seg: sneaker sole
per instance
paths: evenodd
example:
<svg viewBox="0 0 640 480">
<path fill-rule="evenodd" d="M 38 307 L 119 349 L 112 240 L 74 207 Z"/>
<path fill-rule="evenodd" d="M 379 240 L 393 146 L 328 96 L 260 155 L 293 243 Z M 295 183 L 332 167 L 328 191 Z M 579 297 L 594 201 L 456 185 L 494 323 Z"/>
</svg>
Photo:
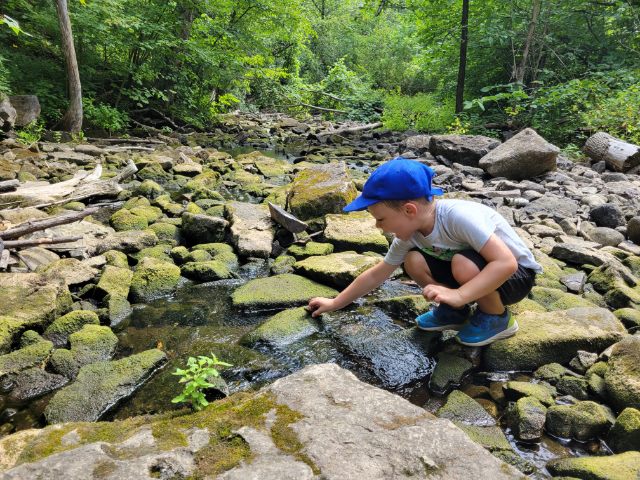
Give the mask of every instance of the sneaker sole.
<svg viewBox="0 0 640 480">
<path fill-rule="evenodd" d="M 464 324 L 455 324 L 439 326 L 429 327 L 422 327 L 416 323 L 417 328 L 424 331 L 436 331 L 453 330 L 457 331 L 461 330 Z"/>
<path fill-rule="evenodd" d="M 456 340 L 460 343 L 466 346 L 484 346 L 494 342 L 498 340 L 508 338 L 512 336 L 517 332 L 519 328 L 518 324 L 515 320 L 512 326 L 497 334 L 484 340 L 477 342 L 466 342 L 462 340 L 456 336 Z"/>
</svg>

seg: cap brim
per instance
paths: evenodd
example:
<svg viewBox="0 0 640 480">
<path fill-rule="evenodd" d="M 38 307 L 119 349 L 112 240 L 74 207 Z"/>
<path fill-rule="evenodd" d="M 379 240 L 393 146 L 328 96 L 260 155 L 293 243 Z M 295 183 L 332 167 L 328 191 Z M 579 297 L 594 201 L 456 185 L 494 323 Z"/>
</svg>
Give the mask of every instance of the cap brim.
<svg viewBox="0 0 640 480">
<path fill-rule="evenodd" d="M 380 201 L 380 200 L 373 199 L 365 197 L 362 194 L 353 201 L 343 208 L 343 212 L 348 212 L 364 210 L 371 205 Z"/>
</svg>

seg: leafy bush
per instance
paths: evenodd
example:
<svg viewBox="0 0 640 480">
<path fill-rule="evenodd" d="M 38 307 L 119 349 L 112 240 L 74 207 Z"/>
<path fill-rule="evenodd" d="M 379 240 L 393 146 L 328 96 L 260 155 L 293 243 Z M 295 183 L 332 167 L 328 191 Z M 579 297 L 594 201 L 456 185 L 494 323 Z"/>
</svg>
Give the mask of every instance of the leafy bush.
<svg viewBox="0 0 640 480">
<path fill-rule="evenodd" d="M 412 96 L 406 96 L 398 94 L 392 94 L 385 97 L 382 119 L 385 128 L 402 131 L 410 129 L 423 132 L 436 133 L 447 132 L 454 123 L 455 117 L 452 101 L 442 101 L 430 94 L 419 94 Z"/>
<path fill-rule="evenodd" d="M 173 374 L 181 377 L 178 383 L 185 383 L 182 393 L 171 400 L 172 403 L 189 402 L 194 410 L 198 411 L 205 407 L 209 404 L 205 397 L 204 390 L 216 386 L 208 381 L 212 377 L 218 377 L 221 373 L 214 367 L 223 366 L 231 366 L 230 364 L 220 361 L 212 352 L 211 357 L 203 356 L 189 357 L 187 361 L 187 368 L 183 369 L 177 368 Z"/>
<path fill-rule="evenodd" d="M 16 131 L 16 135 L 19 140 L 25 145 L 30 146 L 38 142 L 41 138 L 44 131 L 44 126 L 41 122 L 33 121 L 33 122 Z"/>
<path fill-rule="evenodd" d="M 583 121 L 590 130 L 602 130 L 635 144 L 640 144 L 640 82 L 618 91 L 612 92 L 611 94 L 599 101 L 595 108 L 587 110 L 582 114 Z"/>
<path fill-rule="evenodd" d="M 83 111 L 85 120 L 92 126 L 107 131 L 110 135 L 114 132 L 119 132 L 125 130 L 128 124 L 129 120 L 127 113 L 105 104 L 99 103 L 95 105 L 93 99 L 83 98 Z"/>
</svg>

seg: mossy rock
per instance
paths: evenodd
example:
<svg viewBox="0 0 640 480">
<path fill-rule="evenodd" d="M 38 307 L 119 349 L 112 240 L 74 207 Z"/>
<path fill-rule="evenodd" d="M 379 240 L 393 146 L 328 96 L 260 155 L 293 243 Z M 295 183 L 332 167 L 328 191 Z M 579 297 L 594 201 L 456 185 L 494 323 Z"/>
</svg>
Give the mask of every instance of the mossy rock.
<svg viewBox="0 0 640 480">
<path fill-rule="evenodd" d="M 159 244 L 152 247 L 145 248 L 137 252 L 130 254 L 130 257 L 139 263 L 142 259 L 147 258 L 153 258 L 164 262 L 173 263 L 173 259 L 170 253 L 172 248 L 172 246 L 168 244 Z"/>
<path fill-rule="evenodd" d="M 544 306 L 528 298 L 526 298 L 515 304 L 509 306 L 510 313 L 517 315 L 526 312 L 546 312 L 547 310 Z"/>
<path fill-rule="evenodd" d="M 146 207 L 151 205 L 150 200 L 142 196 L 136 196 L 129 199 L 124 203 L 123 208 L 129 210 L 138 207 Z"/>
<path fill-rule="evenodd" d="M 212 260 L 213 257 L 205 250 L 193 250 L 187 254 L 184 258 L 180 258 L 186 262 L 206 262 Z"/>
<path fill-rule="evenodd" d="M 157 236 L 160 243 L 167 244 L 174 246 L 178 245 L 181 240 L 180 228 L 172 224 L 164 222 L 158 222 L 149 226 L 149 229 L 155 232 Z"/>
<path fill-rule="evenodd" d="M 273 275 L 277 275 L 289 273 L 293 273 L 293 266 L 296 262 L 296 259 L 294 257 L 287 255 L 279 255 L 273 262 L 270 267 L 270 271 Z"/>
<path fill-rule="evenodd" d="M 640 451 L 640 410 L 633 408 L 625 408 L 617 418 L 613 426 L 608 435 L 607 443 L 615 453 L 619 453 L 627 451 Z"/>
<path fill-rule="evenodd" d="M 539 440 L 543 433 L 546 417 L 547 408 L 537 399 L 533 397 L 523 397 L 514 402 L 507 412 L 507 422 L 514 435 L 518 440 L 531 442 Z"/>
<path fill-rule="evenodd" d="M 563 377 L 557 382 L 556 387 L 559 394 L 569 395 L 579 400 L 587 400 L 590 396 L 588 392 L 589 388 L 589 383 L 586 378 L 569 375 Z"/>
<path fill-rule="evenodd" d="M 133 193 L 144 197 L 150 200 L 156 199 L 161 196 L 165 194 L 165 190 L 155 181 L 150 179 L 145 179 L 139 186 L 135 188 Z"/>
<path fill-rule="evenodd" d="M 447 418 L 457 424 L 469 425 L 485 427 L 496 425 L 496 420 L 486 412 L 484 408 L 475 400 L 459 390 L 454 390 L 448 396 L 446 402 L 437 412 L 437 416 L 441 418 Z"/>
<path fill-rule="evenodd" d="M 313 319 L 305 307 L 296 308 L 285 310 L 271 317 L 254 330 L 243 337 L 240 341 L 241 344 L 251 346 L 260 343 L 279 346 L 286 345 L 311 335 L 318 331 L 318 323 Z"/>
<path fill-rule="evenodd" d="M 294 178 L 288 196 L 288 203 L 292 213 L 303 221 L 312 218 L 331 213 L 340 213 L 345 206 L 356 198 L 357 191 L 353 182 L 350 178 L 344 163 L 340 162 L 306 168 L 298 172 Z"/>
<path fill-rule="evenodd" d="M 104 303 L 106 306 L 108 319 L 111 326 L 113 327 L 117 325 L 129 315 L 132 313 L 132 308 L 130 303 L 126 297 L 118 295 L 109 295 L 104 299 Z"/>
<path fill-rule="evenodd" d="M 604 378 L 609 399 L 617 410 L 621 410 L 627 407 L 640 409 L 640 337 L 635 335 L 625 338 L 613 347 Z"/>
<path fill-rule="evenodd" d="M 92 363 L 81 368 L 75 382 L 58 391 L 50 401 L 44 412 L 48 423 L 60 423 L 74 421 L 97 421 L 119 402 L 133 393 L 166 359 L 165 353 L 157 349 L 153 349 L 118 360 Z"/>
<path fill-rule="evenodd" d="M 51 365 L 55 371 L 71 379 L 76 377 L 81 367 L 91 363 L 108 360 L 112 357 L 118 342 L 118 339 L 109 327 L 97 325 L 84 325 L 82 329 L 69 335 L 70 349 L 60 349 L 54 350 L 50 360 Z"/>
<path fill-rule="evenodd" d="M 640 476 L 640 452 L 626 452 L 615 455 L 556 459 L 547 463 L 546 467 L 553 476 L 556 477 L 561 475 L 575 477 L 584 480 L 626 480 L 635 479 Z"/>
<path fill-rule="evenodd" d="M 131 209 L 130 208 L 130 212 L 138 216 L 145 218 L 150 225 L 160 219 L 164 215 L 161 209 L 157 207 L 153 206 L 138 206 Z"/>
<path fill-rule="evenodd" d="M 146 180 L 151 180 L 157 183 L 157 184 L 164 185 L 172 179 L 172 175 L 164 170 L 160 164 L 156 163 L 149 163 L 136 174 L 139 179 L 143 181 Z"/>
<path fill-rule="evenodd" d="M 283 308 L 305 304 L 313 297 L 334 297 L 339 293 L 335 290 L 300 276 L 292 274 L 284 274 L 271 277 L 252 280 L 235 290 L 232 295 L 233 306 L 249 309 Z"/>
<path fill-rule="evenodd" d="M 182 234 L 190 245 L 197 244 L 201 244 L 211 242 L 219 242 L 223 241 L 225 237 L 226 229 L 229 224 L 225 219 L 217 217 L 213 217 L 206 215 L 199 215 L 186 212 L 182 214 Z"/>
<path fill-rule="evenodd" d="M 577 295 L 571 294 L 557 289 L 534 286 L 530 294 L 530 298 L 541 305 L 549 311 L 556 310 L 565 310 L 578 307 L 597 307 L 597 305 Z"/>
<path fill-rule="evenodd" d="M 78 201 L 73 201 L 75 202 L 70 202 L 62 206 L 65 210 L 80 211 L 84 210 L 87 206 L 83 203 Z"/>
<path fill-rule="evenodd" d="M 534 378 L 545 381 L 552 385 L 556 385 L 557 381 L 569 372 L 567 368 L 563 366 L 558 363 L 551 363 L 542 366 L 534 372 Z"/>
<path fill-rule="evenodd" d="M 2 305 L 2 315 L 13 318 L 22 323 L 25 329 L 36 327 L 44 329 L 51 321 L 69 311 L 73 302 L 69 289 L 61 278 L 56 278 L 36 273 L 0 273 L 0 305 Z"/>
<path fill-rule="evenodd" d="M 473 367 L 472 363 L 467 359 L 457 356 L 445 353 L 438 354 L 438 361 L 429 381 L 429 388 L 438 393 L 442 393 L 447 391 L 453 386 L 459 385 L 466 374 L 470 372 Z"/>
<path fill-rule="evenodd" d="M 121 209 L 113 214 L 110 219 L 111 226 L 117 231 L 144 230 L 148 227 L 148 220 L 144 217 L 137 215 L 126 209 Z"/>
<path fill-rule="evenodd" d="M 221 195 L 216 190 L 219 184 L 220 176 L 218 173 L 211 170 L 207 170 L 200 174 L 194 177 L 185 184 L 181 189 L 181 193 L 191 195 L 192 200 L 205 199 L 209 198 L 212 199 L 222 199 Z"/>
<path fill-rule="evenodd" d="M 210 216 L 216 216 L 220 217 L 225 215 L 224 214 L 225 209 L 224 205 L 215 205 L 210 207 L 205 210 L 205 214 L 209 215 Z"/>
<path fill-rule="evenodd" d="M 380 308 L 393 318 L 405 321 L 413 324 L 417 316 L 427 311 L 430 304 L 423 295 L 408 295 L 404 296 L 394 297 L 386 299 L 379 299 L 372 302 L 373 305 Z"/>
<path fill-rule="evenodd" d="M 337 250 L 354 250 L 359 253 L 370 251 L 385 254 L 389 247 L 389 243 L 387 239 L 375 225 L 375 220 L 367 211 L 344 214 L 332 214 L 326 216 L 326 226 L 324 232 L 325 237 L 327 241 L 335 245 Z"/>
<path fill-rule="evenodd" d="M 180 280 L 180 268 L 172 263 L 167 262 L 150 257 L 145 257 L 139 263 L 133 275 L 129 297 L 132 302 L 144 302 L 174 292 Z"/>
<path fill-rule="evenodd" d="M 4 355 L 0 355 L 0 377 L 6 374 L 20 371 L 29 368 L 41 365 L 46 362 L 49 355 L 53 348 L 53 342 L 40 339 L 40 341 L 30 344 L 12 352 Z"/>
<path fill-rule="evenodd" d="M 535 398 L 545 405 L 548 406 L 555 404 L 554 397 L 557 391 L 553 387 L 547 384 L 541 383 L 536 384 L 528 382 L 518 381 L 508 381 L 503 387 L 504 392 L 507 399 L 515 401 L 523 397 L 531 397 Z"/>
<path fill-rule="evenodd" d="M 154 199 L 154 204 L 161 208 L 164 213 L 171 216 L 179 216 L 184 212 L 184 207 L 180 204 L 172 201 L 170 195 L 162 195 Z"/>
<path fill-rule="evenodd" d="M 120 251 L 114 250 L 110 250 L 103 253 L 103 257 L 104 256 L 108 265 L 120 268 L 128 269 L 129 265 L 128 262 L 128 258 L 126 254 Z"/>
<path fill-rule="evenodd" d="M 512 448 L 508 440 L 502 430 L 497 426 L 482 426 L 465 424 L 457 421 L 453 421 L 454 424 L 468 435 L 471 440 L 481 445 L 488 450 L 493 453 L 501 451 L 512 451 Z"/>
<path fill-rule="evenodd" d="M 299 260 L 303 259 L 310 256 L 324 255 L 328 255 L 333 253 L 334 246 L 329 243 L 323 243 L 310 241 L 304 245 L 293 245 L 288 248 L 287 253 L 292 256 Z"/>
<path fill-rule="evenodd" d="M 56 347 L 58 347 L 66 345 L 71 334 L 78 331 L 88 324 L 99 325 L 99 319 L 97 314 L 93 311 L 81 310 L 77 310 L 68 313 L 54 321 L 45 331 L 43 335 L 46 339 L 51 340 Z"/>
<path fill-rule="evenodd" d="M 14 318 L 5 316 L 0 316 L 0 354 L 8 353 L 11 349 L 12 344 L 15 342 L 18 336 L 24 329 L 22 322 Z"/>
<path fill-rule="evenodd" d="M 194 261 L 185 263 L 181 267 L 181 272 L 183 276 L 192 280 L 200 282 L 206 282 L 225 279 L 233 278 L 234 276 L 223 262 L 215 260 L 211 260 L 207 261 Z"/>
<path fill-rule="evenodd" d="M 526 312 L 516 316 L 520 329 L 515 336 L 493 343 L 484 349 L 483 358 L 485 368 L 492 371 L 533 370 L 548 363 L 568 363 L 576 354 L 578 350 L 593 351 L 601 351 L 624 337 L 627 333 L 624 327 L 610 311 L 600 308 L 575 308 L 567 310 L 543 313 Z"/>
<path fill-rule="evenodd" d="M 103 270 L 102 274 L 96 288 L 97 291 L 104 296 L 109 295 L 118 295 L 126 298 L 128 296 L 133 274 L 133 273 L 130 269 L 107 265 Z"/>
<path fill-rule="evenodd" d="M 225 263 L 230 270 L 234 270 L 238 268 L 238 259 L 234 252 L 233 247 L 225 243 L 210 243 L 198 244 L 192 247 L 193 252 L 200 250 L 206 251 L 213 259 Z"/>
<path fill-rule="evenodd" d="M 536 285 L 543 287 L 557 289 L 566 291 L 566 287 L 560 282 L 560 278 L 566 274 L 558 263 L 559 262 L 537 249 L 533 251 L 533 253 L 536 260 L 543 268 L 543 272 L 536 275 Z"/>
<path fill-rule="evenodd" d="M 633 308 L 622 308 L 616 310 L 613 312 L 616 316 L 630 332 L 634 332 L 640 328 L 640 310 Z"/>
<path fill-rule="evenodd" d="M 183 246 L 178 246 L 171 249 L 170 253 L 173 260 L 177 265 L 181 265 L 187 262 L 190 254 L 189 249 Z"/>
<path fill-rule="evenodd" d="M 194 214 L 205 214 L 205 210 L 197 204 L 193 202 L 189 202 L 185 208 L 185 212 L 186 212 Z"/>
<path fill-rule="evenodd" d="M 325 284 L 340 288 L 346 287 L 362 273 L 380 262 L 381 259 L 370 256 L 357 254 L 356 252 L 350 251 L 321 256 L 311 256 L 294 264 L 294 272 Z"/>
<path fill-rule="evenodd" d="M 603 406 L 591 401 L 580 401 L 573 405 L 555 405 L 548 408 L 546 416 L 546 428 L 549 433 L 555 436 L 563 438 L 571 438 L 580 441 L 586 441 L 599 436 L 607 432 L 613 421 L 611 413 Z"/>
</svg>

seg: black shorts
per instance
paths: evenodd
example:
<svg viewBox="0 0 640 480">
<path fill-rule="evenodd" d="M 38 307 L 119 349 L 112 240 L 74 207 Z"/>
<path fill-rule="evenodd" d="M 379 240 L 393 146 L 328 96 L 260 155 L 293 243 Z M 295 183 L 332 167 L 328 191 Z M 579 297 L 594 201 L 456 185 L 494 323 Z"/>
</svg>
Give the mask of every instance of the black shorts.
<svg viewBox="0 0 640 480">
<path fill-rule="evenodd" d="M 518 302 L 526 297 L 535 284 L 536 271 L 518 264 L 518 270 L 501 285 L 497 290 L 504 305 L 510 305 Z M 451 269 L 451 261 L 441 260 L 434 257 L 417 248 L 411 250 L 416 251 L 422 254 L 426 261 L 432 276 L 436 282 L 449 286 L 451 288 L 458 288 L 460 285 L 453 276 Z M 479 253 L 473 250 L 465 250 L 457 253 L 469 259 L 481 270 L 486 266 L 487 262 Z"/>
</svg>

